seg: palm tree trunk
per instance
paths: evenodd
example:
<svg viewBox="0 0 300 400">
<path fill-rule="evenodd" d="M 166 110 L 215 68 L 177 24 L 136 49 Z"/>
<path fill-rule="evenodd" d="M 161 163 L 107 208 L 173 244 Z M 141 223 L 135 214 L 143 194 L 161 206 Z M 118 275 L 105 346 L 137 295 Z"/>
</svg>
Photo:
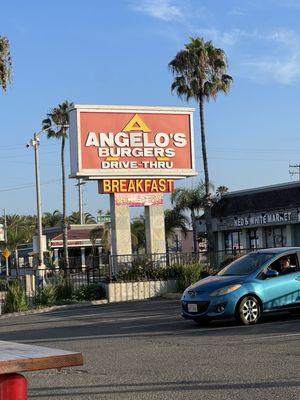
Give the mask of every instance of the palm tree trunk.
<svg viewBox="0 0 300 400">
<path fill-rule="evenodd" d="M 69 274 L 69 267 L 68 246 L 68 228 L 67 224 L 66 207 L 66 193 L 65 172 L 65 164 L 64 155 L 65 143 L 65 139 L 66 138 L 62 137 L 61 150 L 61 161 L 62 183 L 62 188 L 63 210 L 62 221 L 63 237 L 64 259 L 64 264 L 66 271 L 67 277 Z"/>
<path fill-rule="evenodd" d="M 208 254 L 210 263 L 212 263 L 212 257 L 214 250 L 214 238 L 212 230 L 211 202 L 210 201 L 211 194 L 210 193 L 210 184 L 209 177 L 207 156 L 206 145 L 205 127 L 204 108 L 204 100 L 203 96 L 200 96 L 199 104 L 200 114 L 201 136 L 202 153 L 204 172 L 205 182 L 204 180 L 205 186 L 205 193 L 206 197 L 204 209 L 205 213 L 206 222 L 207 238 Z"/>
<path fill-rule="evenodd" d="M 194 252 L 197 253 L 198 253 L 198 244 L 197 240 L 196 225 L 196 217 L 194 211 L 191 211 L 191 220 L 192 224 L 193 238 L 193 244 Z"/>
</svg>

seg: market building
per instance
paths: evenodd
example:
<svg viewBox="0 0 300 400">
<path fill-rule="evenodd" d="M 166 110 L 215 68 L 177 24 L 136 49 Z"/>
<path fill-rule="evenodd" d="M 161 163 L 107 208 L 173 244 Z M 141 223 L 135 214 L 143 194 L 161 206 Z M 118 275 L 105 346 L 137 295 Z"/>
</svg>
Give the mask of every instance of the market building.
<svg viewBox="0 0 300 400">
<path fill-rule="evenodd" d="M 300 246 L 300 181 L 275 185 L 225 193 L 219 201 L 212 207 L 213 227 L 218 251 L 227 254 L 241 251 L 247 249 L 269 248 L 273 247 Z"/>
</svg>

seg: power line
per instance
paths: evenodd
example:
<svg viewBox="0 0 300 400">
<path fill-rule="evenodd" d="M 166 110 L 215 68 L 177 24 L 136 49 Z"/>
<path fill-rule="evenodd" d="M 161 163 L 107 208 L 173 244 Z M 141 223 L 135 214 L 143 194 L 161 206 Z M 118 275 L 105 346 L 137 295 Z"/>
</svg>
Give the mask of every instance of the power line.
<svg viewBox="0 0 300 400">
<path fill-rule="evenodd" d="M 6 192 L 20 190 L 35 187 L 35 184 L 29 183 L 27 184 L 11 187 L 5 188 L 0 188 L 0 192 Z M 54 179 L 56 180 L 51 180 L 42 182 L 41 185 L 47 185 L 56 182 L 60 181 L 60 179 Z"/>
</svg>

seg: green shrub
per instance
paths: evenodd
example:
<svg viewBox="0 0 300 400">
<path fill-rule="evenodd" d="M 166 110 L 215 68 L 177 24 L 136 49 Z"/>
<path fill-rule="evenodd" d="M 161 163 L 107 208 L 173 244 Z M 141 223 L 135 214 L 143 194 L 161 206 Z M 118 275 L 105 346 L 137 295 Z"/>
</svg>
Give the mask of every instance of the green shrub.
<svg viewBox="0 0 300 400">
<path fill-rule="evenodd" d="M 59 302 L 67 300 L 71 300 L 73 297 L 74 292 L 74 288 L 72 284 L 69 280 L 65 279 L 60 282 L 61 283 L 56 284 L 56 298 L 57 302 Z"/>
<path fill-rule="evenodd" d="M 204 267 L 203 265 L 199 263 L 195 263 L 190 265 L 182 266 L 180 275 L 178 278 L 178 287 L 179 291 L 183 291 L 189 286 L 196 282 L 200 279 L 201 271 L 202 273 Z"/>
<path fill-rule="evenodd" d="M 97 284 L 92 284 L 88 285 L 84 285 L 75 291 L 74 296 L 77 301 L 88 301 L 99 300 L 105 298 L 105 292 L 102 286 L 100 286 Z"/>
<path fill-rule="evenodd" d="M 26 293 L 24 289 L 18 281 L 12 281 L 8 283 L 6 288 L 7 292 L 4 307 L 4 312 L 8 313 L 15 312 L 23 311 L 27 309 L 28 307 L 28 303 L 26 297 Z"/>
<path fill-rule="evenodd" d="M 4 279 L 0 279 L 0 291 L 6 291 L 7 285 L 7 281 Z"/>
<path fill-rule="evenodd" d="M 132 268 L 122 268 L 115 277 L 117 281 L 121 281 L 125 282 L 130 281 L 161 280 L 176 279 L 178 280 L 179 290 L 182 291 L 187 287 L 199 280 L 201 275 L 204 271 L 204 266 L 199 263 L 188 265 L 176 265 L 165 267 L 157 267 L 150 264 L 137 265 L 133 265 Z"/>
<path fill-rule="evenodd" d="M 36 305 L 48 306 L 52 306 L 56 304 L 57 300 L 57 285 L 48 284 L 41 289 L 33 299 L 33 303 Z"/>
</svg>

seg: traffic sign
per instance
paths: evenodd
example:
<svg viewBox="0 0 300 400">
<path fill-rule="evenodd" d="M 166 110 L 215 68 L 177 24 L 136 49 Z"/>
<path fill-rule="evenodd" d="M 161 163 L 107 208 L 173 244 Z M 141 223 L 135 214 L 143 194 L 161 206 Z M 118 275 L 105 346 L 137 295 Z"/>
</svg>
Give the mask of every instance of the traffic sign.
<svg viewBox="0 0 300 400">
<path fill-rule="evenodd" d="M 10 257 L 11 253 L 6 247 L 2 253 L 3 256 L 7 259 Z"/>
</svg>

